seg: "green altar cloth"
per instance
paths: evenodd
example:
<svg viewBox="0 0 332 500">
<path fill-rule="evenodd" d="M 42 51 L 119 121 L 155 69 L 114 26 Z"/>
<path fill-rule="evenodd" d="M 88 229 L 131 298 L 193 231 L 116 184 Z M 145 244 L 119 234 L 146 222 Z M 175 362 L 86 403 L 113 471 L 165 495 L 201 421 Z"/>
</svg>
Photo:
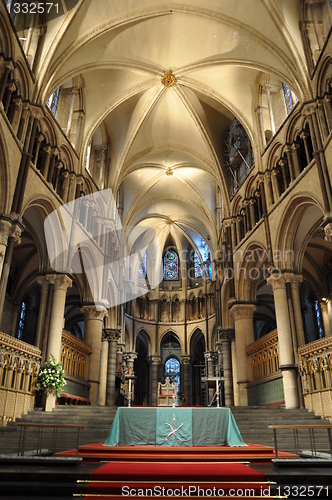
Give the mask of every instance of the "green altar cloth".
<svg viewBox="0 0 332 500">
<path fill-rule="evenodd" d="M 169 446 L 247 446 L 242 439 L 240 432 L 230 409 L 217 407 L 211 408 L 155 407 L 151 408 L 143 407 L 120 407 L 117 411 L 109 434 L 103 446 L 132 445 Z"/>
</svg>

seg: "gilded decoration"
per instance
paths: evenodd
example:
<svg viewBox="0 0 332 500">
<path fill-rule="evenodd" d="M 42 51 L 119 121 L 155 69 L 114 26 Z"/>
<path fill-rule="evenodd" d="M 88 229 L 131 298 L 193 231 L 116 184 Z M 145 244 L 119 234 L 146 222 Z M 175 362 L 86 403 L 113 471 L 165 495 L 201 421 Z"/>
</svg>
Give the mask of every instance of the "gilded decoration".
<svg viewBox="0 0 332 500">
<path fill-rule="evenodd" d="M 174 86 L 177 81 L 175 76 L 173 75 L 172 70 L 166 70 L 161 80 L 161 82 L 165 87 L 169 88 Z"/>
</svg>

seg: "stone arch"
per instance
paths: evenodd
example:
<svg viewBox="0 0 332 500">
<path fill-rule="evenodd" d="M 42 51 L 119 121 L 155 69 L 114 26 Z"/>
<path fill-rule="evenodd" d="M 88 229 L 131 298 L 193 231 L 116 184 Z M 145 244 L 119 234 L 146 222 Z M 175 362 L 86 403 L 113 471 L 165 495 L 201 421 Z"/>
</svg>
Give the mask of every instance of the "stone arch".
<svg viewBox="0 0 332 500">
<path fill-rule="evenodd" d="M 320 69 L 317 80 L 316 95 L 319 97 L 323 97 L 327 93 L 331 93 L 332 89 L 332 60 L 331 56 L 325 56 L 324 60 L 322 61 Z"/>
<path fill-rule="evenodd" d="M 268 254 L 266 248 L 259 242 L 251 242 L 247 247 L 244 252 L 242 261 L 238 270 L 238 276 L 239 276 L 237 288 L 237 297 L 239 301 L 255 301 L 258 282 L 261 277 L 261 273 L 264 272 L 264 264 L 268 259 Z"/>
<path fill-rule="evenodd" d="M 316 227 L 320 224 L 324 213 L 323 207 L 319 200 L 310 193 L 303 193 L 300 195 L 295 195 L 289 201 L 283 216 L 279 223 L 276 238 L 276 247 L 280 252 L 280 268 L 285 269 L 290 269 L 297 271 L 302 270 L 302 261 L 307 244 Z"/>
<path fill-rule="evenodd" d="M 19 95 L 21 95 L 23 100 L 29 100 L 31 94 L 29 86 L 29 76 L 28 76 L 25 63 L 20 59 L 17 59 L 15 62 L 14 77 L 16 84 L 20 90 Z"/>
<path fill-rule="evenodd" d="M 32 232 L 36 239 L 36 244 L 40 254 L 40 271 L 46 270 L 49 266 L 49 259 L 47 247 L 47 239 L 45 236 L 44 225 L 46 218 L 56 210 L 52 200 L 45 196 L 39 194 L 32 197 L 25 202 L 22 212 L 23 220 L 26 218 L 26 214 L 28 210 L 33 209 L 36 213 L 38 217 L 38 221 L 34 219 L 29 223 L 30 228 L 30 232 Z M 56 237 L 54 237 L 55 248 L 60 251 L 60 248 Z M 36 226 L 39 222 L 40 227 Z M 61 231 L 60 226 L 57 230 Z M 38 237 L 42 234 L 42 238 Z"/>
<path fill-rule="evenodd" d="M 145 343 L 148 350 L 148 354 L 151 354 L 151 350 L 152 342 L 150 334 L 149 334 L 145 328 L 141 327 L 137 332 L 135 336 L 135 344 L 137 340 L 137 338 L 139 335 L 143 338 Z"/>
<path fill-rule="evenodd" d="M 0 17 L 0 48 L 2 53 L 4 54 L 5 58 L 8 58 L 13 57 L 13 38 L 10 33 L 12 29 L 8 28 L 9 22 L 7 16 L 2 16 L 4 17 Z"/>
<path fill-rule="evenodd" d="M 1 124 L 0 125 L 0 158 L 2 158 L 3 162 L 1 165 L 0 188 L 1 195 L 0 200 L 0 213 L 7 213 L 10 211 L 9 200 L 9 193 L 11 192 L 10 185 L 10 167 L 9 169 L 10 164 L 8 152 L 5 141 L 3 135 Z"/>
</svg>

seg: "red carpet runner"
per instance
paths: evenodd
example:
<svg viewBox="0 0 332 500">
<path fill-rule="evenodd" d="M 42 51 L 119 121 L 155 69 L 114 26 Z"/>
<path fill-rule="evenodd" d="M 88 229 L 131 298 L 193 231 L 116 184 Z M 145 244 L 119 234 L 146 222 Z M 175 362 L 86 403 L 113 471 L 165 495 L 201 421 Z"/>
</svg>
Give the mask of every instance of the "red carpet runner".
<svg viewBox="0 0 332 500">
<path fill-rule="evenodd" d="M 117 462 L 106 464 L 92 474 L 92 482 L 86 487 L 86 495 L 90 498 L 122 498 L 127 497 L 132 498 L 138 496 L 142 498 L 178 496 L 176 497 L 225 497 L 230 496 L 237 498 L 260 498 L 269 496 L 269 486 L 264 483 L 264 475 L 242 464 L 236 463 L 183 463 L 171 462 L 159 463 Z"/>
</svg>

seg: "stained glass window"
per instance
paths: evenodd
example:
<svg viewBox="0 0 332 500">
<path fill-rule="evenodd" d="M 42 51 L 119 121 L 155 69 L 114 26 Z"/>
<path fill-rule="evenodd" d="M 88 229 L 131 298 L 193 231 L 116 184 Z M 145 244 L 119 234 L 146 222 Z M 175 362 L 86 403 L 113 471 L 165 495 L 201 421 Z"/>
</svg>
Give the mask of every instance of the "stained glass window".
<svg viewBox="0 0 332 500">
<path fill-rule="evenodd" d="M 55 91 L 53 95 L 50 96 L 46 103 L 46 104 L 51 110 L 54 117 L 56 112 L 60 88 L 59 86 Z"/>
<path fill-rule="evenodd" d="M 208 279 L 212 280 L 212 267 L 209 248 L 207 244 L 203 238 L 201 241 L 200 248 L 200 252 L 203 262 L 202 274 L 200 276 L 204 275 L 203 274 L 203 269 L 204 267 L 205 274 L 210 278 Z M 195 255 L 195 277 L 199 277 L 196 273 L 196 252 Z"/>
<path fill-rule="evenodd" d="M 319 307 L 318 300 L 316 300 L 314 304 L 315 306 L 316 321 L 318 329 L 319 334 L 319 338 L 323 338 L 324 334 L 323 333 L 322 323 L 320 310 Z"/>
<path fill-rule="evenodd" d="M 138 272 L 138 276 L 142 278 L 146 278 L 146 253 L 144 253 L 144 254 L 141 261 Z"/>
<path fill-rule="evenodd" d="M 294 104 L 293 102 L 291 90 L 289 88 L 285 83 L 282 83 L 282 86 L 284 94 L 285 102 L 287 110 L 287 114 L 290 114 Z"/>
<path fill-rule="evenodd" d="M 21 340 L 23 336 L 23 332 L 24 328 L 26 311 L 26 306 L 25 302 L 22 302 L 20 315 L 18 331 L 18 339 L 20 339 Z"/>
<path fill-rule="evenodd" d="M 164 259 L 164 280 L 169 281 L 179 280 L 179 266 L 178 257 L 177 253 L 173 250 L 172 250 L 165 252 Z"/>
<path fill-rule="evenodd" d="M 175 358 L 171 358 L 166 361 L 165 366 L 165 378 L 169 379 L 171 383 L 176 383 L 177 385 L 177 405 L 179 405 L 180 391 L 180 365 L 179 361 Z"/>
<path fill-rule="evenodd" d="M 198 278 L 203 276 L 203 271 L 201 263 L 198 255 L 196 251 L 194 254 L 194 264 L 195 274 L 195 278 Z"/>
</svg>

